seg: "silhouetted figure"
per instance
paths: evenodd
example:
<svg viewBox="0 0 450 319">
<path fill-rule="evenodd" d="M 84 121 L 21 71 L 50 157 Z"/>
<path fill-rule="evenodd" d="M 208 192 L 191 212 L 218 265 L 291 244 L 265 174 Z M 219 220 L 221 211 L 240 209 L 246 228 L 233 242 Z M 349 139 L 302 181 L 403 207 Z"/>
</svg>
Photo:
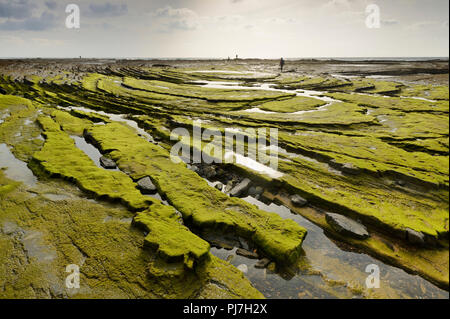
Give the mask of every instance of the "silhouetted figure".
<svg viewBox="0 0 450 319">
<path fill-rule="evenodd" d="M 283 69 L 285 62 L 283 58 L 281 58 L 280 61 L 280 67 L 282 73 L 283 71 Z"/>
</svg>

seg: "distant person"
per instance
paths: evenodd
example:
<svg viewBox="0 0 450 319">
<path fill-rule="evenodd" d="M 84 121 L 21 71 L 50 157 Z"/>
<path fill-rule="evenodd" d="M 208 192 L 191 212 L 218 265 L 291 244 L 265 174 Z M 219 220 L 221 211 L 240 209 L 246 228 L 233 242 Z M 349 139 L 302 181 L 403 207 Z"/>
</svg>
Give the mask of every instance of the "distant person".
<svg viewBox="0 0 450 319">
<path fill-rule="evenodd" d="M 283 58 L 281 58 L 280 60 L 280 64 L 281 74 L 283 71 L 283 69 L 285 62 Z"/>
</svg>

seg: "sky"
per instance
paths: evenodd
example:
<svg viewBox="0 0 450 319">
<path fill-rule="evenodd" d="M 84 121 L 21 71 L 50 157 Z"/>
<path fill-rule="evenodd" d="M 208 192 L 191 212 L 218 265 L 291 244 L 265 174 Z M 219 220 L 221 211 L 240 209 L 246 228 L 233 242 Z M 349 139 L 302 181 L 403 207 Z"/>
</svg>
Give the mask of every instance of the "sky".
<svg viewBox="0 0 450 319">
<path fill-rule="evenodd" d="M 167 58 L 224 58 L 228 57 L 255 58 L 358 57 L 449 57 L 449 0 L 239 0 L 73 0 L 67 1 L 45 0 L 0 0 L 0 57 L 68 57 Z M 67 4 L 76 4 L 80 9 L 80 28 L 66 28 Z M 379 8 L 379 28 L 368 28 L 366 21 L 375 17 L 365 11 L 373 3 Z"/>
</svg>

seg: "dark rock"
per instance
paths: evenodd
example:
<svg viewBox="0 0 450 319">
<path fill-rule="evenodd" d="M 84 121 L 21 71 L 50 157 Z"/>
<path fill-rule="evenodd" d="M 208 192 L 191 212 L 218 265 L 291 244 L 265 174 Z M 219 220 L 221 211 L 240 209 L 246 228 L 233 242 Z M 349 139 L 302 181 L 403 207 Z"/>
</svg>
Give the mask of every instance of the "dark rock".
<svg viewBox="0 0 450 319">
<path fill-rule="evenodd" d="M 406 184 L 406 182 L 402 180 L 398 180 L 397 182 L 396 180 L 397 185 L 401 186 L 405 186 Z"/>
<path fill-rule="evenodd" d="M 147 176 L 141 179 L 137 182 L 138 186 L 138 187 L 143 193 L 148 194 L 153 194 L 157 192 L 157 188 L 156 187 L 152 182 L 150 178 L 150 177 Z"/>
<path fill-rule="evenodd" d="M 290 196 L 290 198 L 291 202 L 296 206 L 301 207 L 306 205 L 307 204 L 307 200 L 303 198 L 297 194 Z"/>
<path fill-rule="evenodd" d="M 215 167 L 212 166 L 208 166 L 204 168 L 203 171 L 202 170 L 204 176 L 208 179 L 210 179 L 216 176 L 216 171 Z"/>
<path fill-rule="evenodd" d="M 100 157 L 100 162 L 101 166 L 107 169 L 115 169 L 117 167 L 115 162 L 111 159 L 104 156 Z"/>
<path fill-rule="evenodd" d="M 259 186 L 254 186 L 250 187 L 248 191 L 248 195 L 256 197 L 257 196 L 262 194 L 263 192 L 263 188 Z"/>
<path fill-rule="evenodd" d="M 257 196 L 262 194 L 264 191 L 264 190 L 261 186 L 257 186 L 255 191 Z"/>
<path fill-rule="evenodd" d="M 353 175 L 357 175 L 361 173 L 361 170 L 353 165 L 352 163 L 346 163 L 341 166 L 341 168 L 342 172 L 346 174 Z"/>
<path fill-rule="evenodd" d="M 407 239 L 410 243 L 421 246 L 425 244 L 425 237 L 423 233 L 419 232 L 416 231 L 409 228 L 406 228 Z"/>
<path fill-rule="evenodd" d="M 229 194 L 233 197 L 237 197 L 245 195 L 245 194 L 250 186 L 251 182 L 251 180 L 247 178 L 246 178 L 243 180 L 231 190 Z"/>
<path fill-rule="evenodd" d="M 349 218 L 342 215 L 331 213 L 326 213 L 326 220 L 329 225 L 337 232 L 342 235 L 362 239 L 369 237 L 369 234 L 365 226 Z"/>
<path fill-rule="evenodd" d="M 256 187 L 252 186 L 253 187 L 250 187 L 248 191 L 248 195 L 252 196 L 256 196 Z"/>
<path fill-rule="evenodd" d="M 246 250 L 250 250 L 250 247 L 247 241 L 244 239 L 240 237 L 238 239 L 241 247 Z"/>
<path fill-rule="evenodd" d="M 216 182 L 218 183 L 215 183 L 214 187 L 220 191 L 223 191 L 221 190 L 225 187 L 224 186 L 221 182 Z"/>
<path fill-rule="evenodd" d="M 261 269 L 265 268 L 269 265 L 270 261 L 269 259 L 265 258 L 264 258 L 260 260 L 255 264 L 255 268 Z"/>
<path fill-rule="evenodd" d="M 258 254 L 241 248 L 239 248 L 236 250 L 236 254 L 250 259 L 258 259 Z"/>
<path fill-rule="evenodd" d="M 217 168 L 216 171 L 216 176 L 225 176 L 226 174 L 226 172 L 221 168 Z"/>
<path fill-rule="evenodd" d="M 233 187 L 233 181 L 231 180 L 229 181 L 228 181 L 225 187 L 225 191 L 226 193 L 230 192 Z"/>
<path fill-rule="evenodd" d="M 213 246 L 219 248 L 223 248 L 227 250 L 232 250 L 234 247 L 226 242 L 215 239 L 216 240 L 211 240 L 210 243 Z"/>
<path fill-rule="evenodd" d="M 93 138 L 92 133 L 88 131 L 85 129 L 83 132 L 83 137 L 85 138 L 86 142 L 93 144 L 95 142 Z"/>
</svg>

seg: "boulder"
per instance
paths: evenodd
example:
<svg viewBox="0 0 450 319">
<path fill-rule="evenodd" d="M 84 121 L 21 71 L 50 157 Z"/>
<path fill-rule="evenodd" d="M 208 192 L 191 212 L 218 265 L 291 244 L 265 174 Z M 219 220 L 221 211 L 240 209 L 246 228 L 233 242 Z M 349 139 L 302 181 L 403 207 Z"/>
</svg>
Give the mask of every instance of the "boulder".
<svg viewBox="0 0 450 319">
<path fill-rule="evenodd" d="M 251 182 L 251 180 L 247 178 L 246 178 L 243 180 L 232 189 L 231 190 L 229 194 L 232 197 L 237 197 L 245 195 L 247 191 L 250 186 Z"/>
<path fill-rule="evenodd" d="M 208 179 L 210 179 L 216 176 L 216 170 L 214 166 L 208 166 L 204 168 L 202 172 L 204 176 Z"/>
<path fill-rule="evenodd" d="M 407 240 L 412 244 L 421 246 L 425 244 L 425 237 L 423 233 L 419 232 L 416 231 L 409 228 L 406 228 Z"/>
<path fill-rule="evenodd" d="M 293 205 L 300 207 L 305 206 L 307 204 L 307 200 L 296 194 L 290 197 L 290 199 Z"/>
<path fill-rule="evenodd" d="M 104 156 L 101 156 L 100 158 L 100 162 L 101 166 L 107 169 L 115 169 L 117 167 L 115 162 L 111 159 Z"/>
<path fill-rule="evenodd" d="M 260 260 L 255 264 L 255 268 L 261 269 L 265 268 L 270 264 L 270 260 L 266 258 L 264 258 Z"/>
<path fill-rule="evenodd" d="M 249 188 L 248 193 L 249 196 L 256 196 L 256 187 L 253 186 Z"/>
<path fill-rule="evenodd" d="M 258 259 L 258 257 L 259 257 L 257 253 L 253 252 L 240 248 L 239 247 L 236 251 L 236 254 L 250 259 Z"/>
<path fill-rule="evenodd" d="M 261 186 L 257 186 L 255 187 L 253 186 L 249 188 L 248 194 L 251 196 L 258 196 L 262 194 L 263 192 L 263 188 Z"/>
<path fill-rule="evenodd" d="M 370 236 L 365 226 L 349 218 L 342 215 L 331 213 L 326 213 L 326 220 L 329 225 L 338 233 L 345 236 L 353 237 L 359 239 L 364 239 Z"/>
<path fill-rule="evenodd" d="M 138 181 L 137 184 L 138 184 L 138 188 L 145 194 L 154 194 L 157 192 L 157 188 L 156 187 L 152 182 L 150 178 L 151 177 L 146 176 Z"/>
<path fill-rule="evenodd" d="M 247 273 L 248 271 L 248 266 L 245 264 L 241 264 L 237 266 L 237 269 L 244 273 Z"/>
</svg>

